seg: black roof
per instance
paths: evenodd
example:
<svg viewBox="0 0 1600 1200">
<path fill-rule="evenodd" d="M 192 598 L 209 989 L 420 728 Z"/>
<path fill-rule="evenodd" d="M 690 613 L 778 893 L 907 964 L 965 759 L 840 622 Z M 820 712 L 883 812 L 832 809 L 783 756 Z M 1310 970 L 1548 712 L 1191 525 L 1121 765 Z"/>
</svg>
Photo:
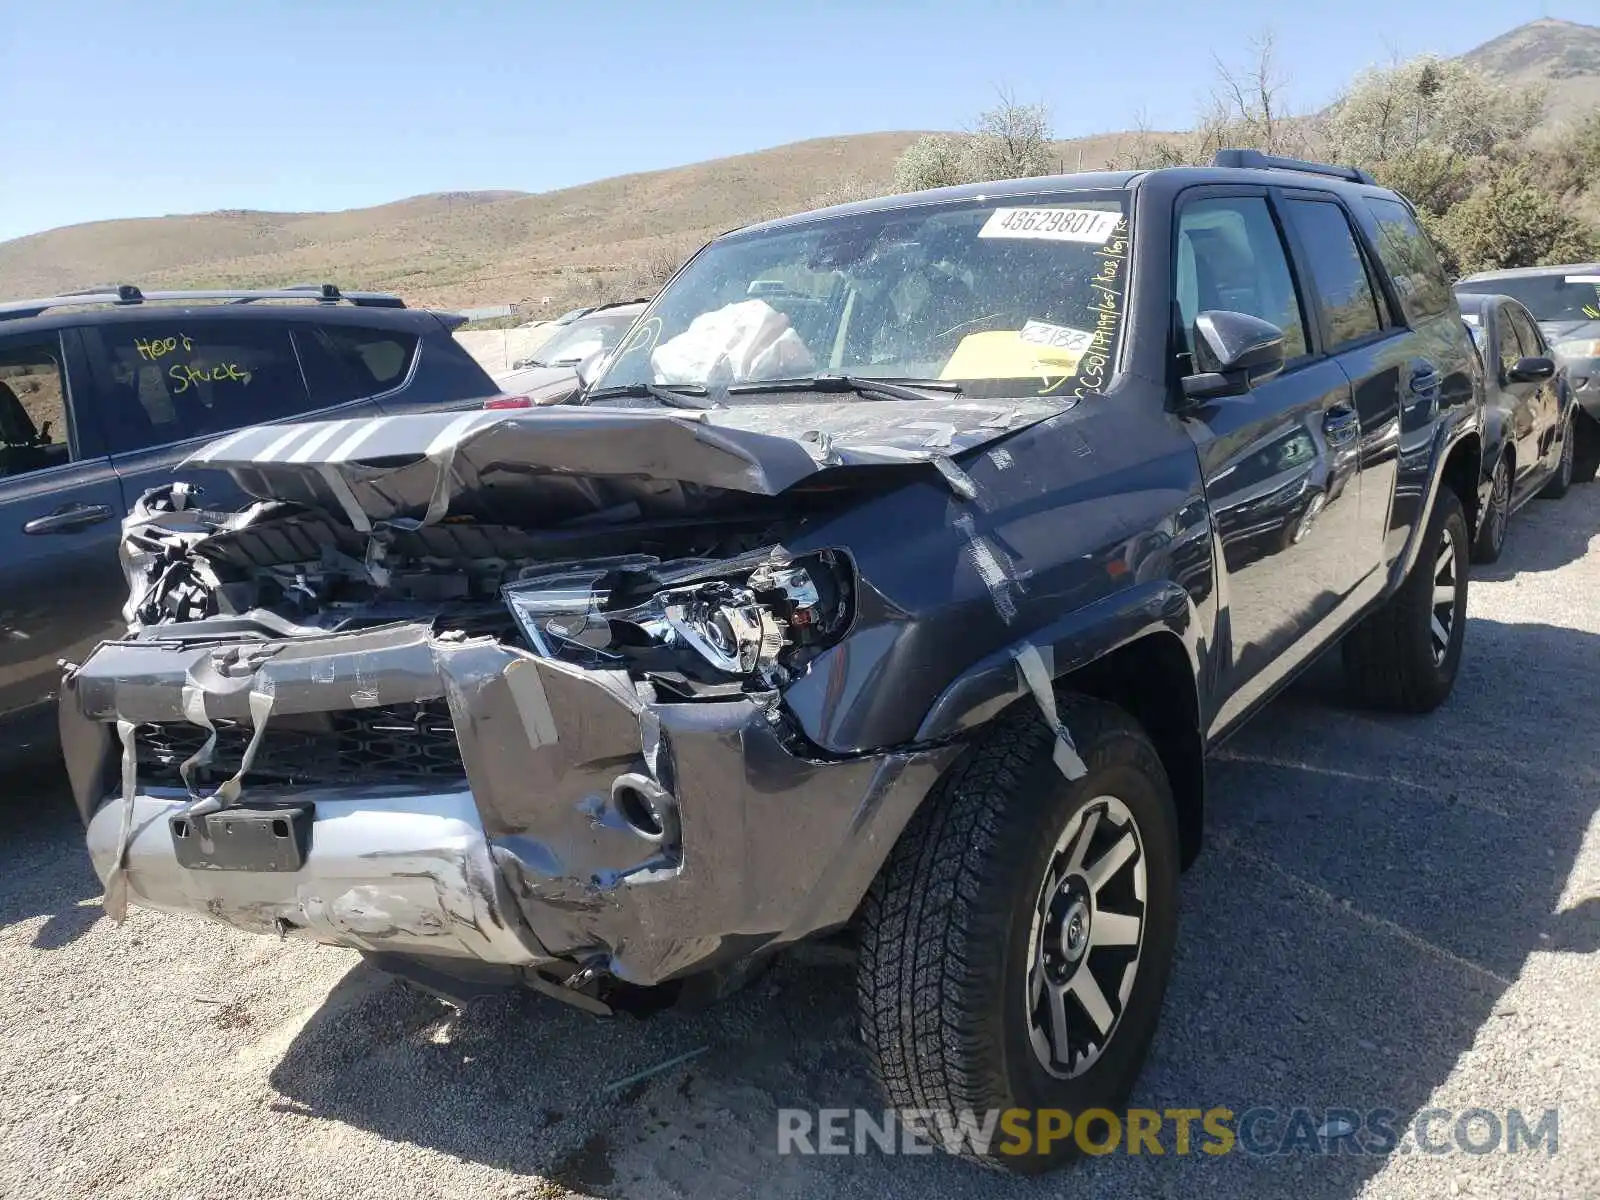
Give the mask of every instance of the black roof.
<svg viewBox="0 0 1600 1200">
<path fill-rule="evenodd" d="M 1115 190 L 1139 186 L 1151 179 L 1189 176 L 1195 182 L 1285 184 L 1284 172 L 1314 176 L 1320 185 L 1348 186 L 1383 191 L 1371 176 L 1358 168 L 1270 156 L 1252 150 L 1218 150 L 1210 166 L 1161 168 L 1146 170 L 1080 172 L 958 185 L 857 201 L 761 222 L 732 231 L 741 234 L 768 230 L 803 221 L 920 206 L 1073 191 Z"/>
</svg>

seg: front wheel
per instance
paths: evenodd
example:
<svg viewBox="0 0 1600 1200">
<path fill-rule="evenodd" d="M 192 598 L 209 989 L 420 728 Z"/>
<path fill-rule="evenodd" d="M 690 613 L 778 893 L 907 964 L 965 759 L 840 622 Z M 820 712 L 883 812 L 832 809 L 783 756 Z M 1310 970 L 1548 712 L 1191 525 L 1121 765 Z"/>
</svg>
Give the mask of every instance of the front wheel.
<svg viewBox="0 0 1600 1200">
<path fill-rule="evenodd" d="M 1566 495 L 1574 479 L 1575 463 L 1575 421 L 1573 413 L 1569 412 L 1562 428 L 1560 458 L 1555 472 L 1539 493 L 1541 498 L 1558 499 Z"/>
<path fill-rule="evenodd" d="M 1347 634 L 1341 647 L 1346 670 L 1357 697 L 1373 707 L 1416 713 L 1432 711 L 1449 695 L 1458 671 L 1466 623 L 1468 532 L 1462 505 L 1454 491 L 1442 486 L 1433 506 L 1417 557 L 1400 589 Z"/>
<path fill-rule="evenodd" d="M 1106 1130 L 1063 1131 L 1046 1120 L 1097 1108 L 1119 1113 L 1138 1077 L 1153 1037 L 1170 970 L 1176 933 L 1179 856 L 1174 800 L 1157 752 L 1139 725 L 1121 709 L 1097 700 L 1068 696 L 1059 713 L 1088 772 L 1070 782 L 1053 761 L 1056 737 L 1032 708 L 1004 716 L 931 795 L 898 843 L 863 906 L 858 996 L 862 1035 L 890 1105 L 958 1119 L 1023 1109 L 985 1145 L 943 1142 L 947 1150 L 1023 1173 L 1037 1173 L 1077 1156 L 1080 1136 L 1098 1146 Z"/>
</svg>

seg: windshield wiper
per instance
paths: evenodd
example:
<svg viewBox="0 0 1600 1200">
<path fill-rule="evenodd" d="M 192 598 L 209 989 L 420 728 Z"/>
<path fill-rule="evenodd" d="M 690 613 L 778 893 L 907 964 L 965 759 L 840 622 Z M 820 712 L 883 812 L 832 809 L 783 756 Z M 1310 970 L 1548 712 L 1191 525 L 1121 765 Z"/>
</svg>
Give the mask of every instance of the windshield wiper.
<svg viewBox="0 0 1600 1200">
<path fill-rule="evenodd" d="M 948 380 L 926 379 L 887 379 L 850 375 L 819 374 L 815 376 L 735 383 L 727 387 L 728 394 L 801 391 L 818 392 L 853 392 L 867 399 L 922 401 L 930 399 L 924 392 L 934 391 L 958 394 L 962 391 L 960 384 Z"/>
<path fill-rule="evenodd" d="M 637 383 L 603 387 L 582 395 L 581 402 L 585 404 L 608 399 L 631 398 L 643 399 L 652 398 L 669 407 L 702 411 L 716 407 L 709 403 L 698 403 L 692 398 L 709 396 L 708 390 L 702 385 L 694 384 L 661 385 L 649 383 Z"/>
</svg>

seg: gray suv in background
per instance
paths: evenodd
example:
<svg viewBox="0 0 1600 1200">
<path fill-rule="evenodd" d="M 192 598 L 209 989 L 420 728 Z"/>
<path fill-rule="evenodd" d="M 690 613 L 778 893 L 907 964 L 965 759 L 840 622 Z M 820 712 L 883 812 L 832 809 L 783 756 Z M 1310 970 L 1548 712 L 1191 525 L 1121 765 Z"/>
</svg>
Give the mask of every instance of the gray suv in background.
<svg viewBox="0 0 1600 1200">
<path fill-rule="evenodd" d="M 1511 296 L 1532 313 L 1556 357 L 1568 368 L 1568 379 L 1579 408 L 1573 478 L 1585 482 L 1592 480 L 1600 468 L 1600 262 L 1482 272 L 1465 277 L 1455 284 L 1455 290 L 1462 298 L 1490 293 Z"/>
<path fill-rule="evenodd" d="M 331 285 L 278 290 L 150 293 L 125 285 L 114 290 L 0 304 L 0 557 L 7 567 L 0 577 L 0 758 L 53 744 L 59 660 L 80 658 L 101 640 L 122 634 L 126 584 L 117 558 L 122 517 L 145 490 L 170 481 L 174 468 L 199 447 L 237 428 L 309 415 L 355 423 L 360 418 L 477 404 L 496 390 L 492 380 L 451 336 L 461 317 L 408 308 L 394 295 L 341 292 Z M 202 488 L 204 505 L 230 509 L 246 499 L 225 471 L 188 471 L 184 477 Z"/>
</svg>

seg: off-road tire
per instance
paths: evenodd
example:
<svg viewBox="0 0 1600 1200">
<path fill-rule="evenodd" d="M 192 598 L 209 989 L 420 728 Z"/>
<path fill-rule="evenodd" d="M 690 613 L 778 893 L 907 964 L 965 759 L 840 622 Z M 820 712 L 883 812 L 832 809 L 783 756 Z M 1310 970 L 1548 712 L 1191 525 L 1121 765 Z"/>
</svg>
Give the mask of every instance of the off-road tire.
<svg viewBox="0 0 1600 1200">
<path fill-rule="evenodd" d="M 1560 499 L 1566 495 L 1575 477 L 1575 413 L 1569 411 L 1562 430 L 1560 456 L 1556 470 L 1539 492 L 1539 497 L 1545 499 Z"/>
<path fill-rule="evenodd" d="M 1170 972 L 1177 921 L 1179 851 L 1174 799 L 1158 754 L 1139 724 L 1115 705 L 1079 696 L 1062 696 L 1059 712 L 1088 771 L 1070 783 L 1051 757 L 1056 740 L 1032 703 L 1001 716 L 931 794 L 902 836 L 862 905 L 858 975 L 859 1018 L 865 1045 L 891 1107 L 956 1113 L 1052 1108 L 1078 1114 L 1098 1106 L 1124 1117 L 1123 1107 L 1147 1056 Z M 1140 850 L 1127 862 L 1145 864 L 1145 900 L 1134 982 L 1096 1060 L 1073 1079 L 1063 1079 L 1044 1069 L 1029 1039 L 1029 968 L 1036 962 L 1035 916 L 1051 864 L 1060 864 L 1058 843 L 1086 808 L 1098 810 L 1108 796 L 1120 799 L 1136 825 Z M 962 1146 L 962 1156 L 1021 1173 L 1039 1173 L 1077 1156 L 1076 1138 L 1067 1137 L 1042 1154 L 997 1131 L 986 1157 Z"/>
<path fill-rule="evenodd" d="M 1341 647 L 1345 668 L 1354 693 L 1363 702 L 1375 708 L 1414 713 L 1431 712 L 1448 696 L 1458 671 L 1466 622 L 1468 535 L 1462 504 L 1454 491 L 1443 485 L 1435 500 L 1415 563 L 1398 591 L 1347 634 Z M 1452 547 L 1452 585 L 1455 590 L 1447 639 L 1442 658 L 1435 657 L 1433 628 L 1435 575 L 1442 562 L 1442 552 L 1447 533 Z"/>
<path fill-rule="evenodd" d="M 1575 434 L 1573 472 L 1573 481 L 1577 483 L 1591 483 L 1600 469 L 1600 423 L 1583 411 L 1579 409 L 1575 415 L 1574 430 Z"/>
<path fill-rule="evenodd" d="M 1512 479 L 1512 463 L 1509 454 L 1502 454 L 1495 465 L 1490 496 L 1484 505 L 1477 532 L 1472 544 L 1471 561 L 1477 564 L 1489 564 L 1497 561 L 1503 551 L 1509 519 Z"/>
</svg>

